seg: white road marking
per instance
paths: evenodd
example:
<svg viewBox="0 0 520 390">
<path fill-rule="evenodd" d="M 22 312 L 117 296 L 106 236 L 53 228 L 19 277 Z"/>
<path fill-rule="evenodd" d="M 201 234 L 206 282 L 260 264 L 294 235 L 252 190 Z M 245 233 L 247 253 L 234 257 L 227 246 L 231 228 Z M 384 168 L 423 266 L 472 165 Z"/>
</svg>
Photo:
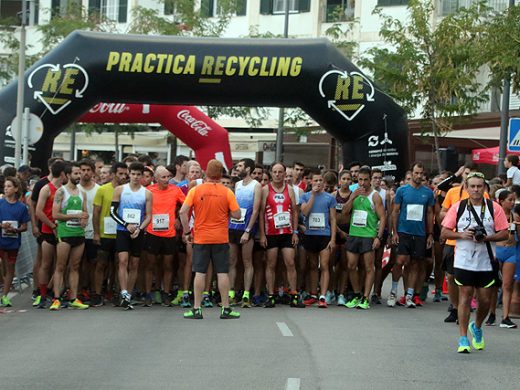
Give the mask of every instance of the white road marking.
<svg viewBox="0 0 520 390">
<path fill-rule="evenodd" d="M 283 336 L 290 337 L 294 336 L 293 335 L 293 334 L 285 322 L 276 322 L 277 325 L 279 329 Z"/>
<path fill-rule="evenodd" d="M 299 378 L 288 378 L 287 381 L 285 390 L 298 390 L 300 389 L 300 385 L 301 379 Z"/>
</svg>

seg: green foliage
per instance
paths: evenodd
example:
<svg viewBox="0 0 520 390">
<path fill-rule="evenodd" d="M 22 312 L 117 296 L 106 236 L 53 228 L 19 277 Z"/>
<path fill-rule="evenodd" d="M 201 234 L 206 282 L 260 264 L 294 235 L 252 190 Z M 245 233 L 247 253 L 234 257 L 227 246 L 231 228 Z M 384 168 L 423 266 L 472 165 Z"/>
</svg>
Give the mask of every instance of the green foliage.
<svg viewBox="0 0 520 390">
<path fill-rule="evenodd" d="M 485 61 L 482 54 L 487 21 L 486 15 L 490 10 L 481 3 L 477 3 L 467 9 L 462 8 L 440 20 L 437 24 L 433 25 L 435 1 L 410 0 L 408 8 L 409 17 L 407 23 L 384 14 L 382 8 L 376 8 L 373 12 L 381 17 L 383 23 L 379 34 L 391 48 L 374 47 L 367 52 L 368 56 L 362 60 L 362 64 L 373 72 L 375 81 L 400 103 L 409 114 L 419 109 L 421 117 L 430 123 L 430 130 L 441 133 L 450 129 L 459 115 L 474 114 L 487 98 L 485 86 L 478 82 L 477 77 Z"/>
<path fill-rule="evenodd" d="M 486 36 L 484 52 L 491 72 L 491 78 L 490 85 L 497 87 L 502 88 L 502 80 L 511 77 L 513 90 L 520 92 L 520 4 L 516 4 L 508 9 L 494 16 L 490 23 L 487 36 Z"/>
</svg>

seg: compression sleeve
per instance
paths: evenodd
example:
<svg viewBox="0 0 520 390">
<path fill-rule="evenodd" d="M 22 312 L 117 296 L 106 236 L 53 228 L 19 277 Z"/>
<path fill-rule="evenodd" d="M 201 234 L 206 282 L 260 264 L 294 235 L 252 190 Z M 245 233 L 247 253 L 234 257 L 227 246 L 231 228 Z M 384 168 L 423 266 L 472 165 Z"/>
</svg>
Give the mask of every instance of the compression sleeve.
<svg viewBox="0 0 520 390">
<path fill-rule="evenodd" d="M 440 191 L 446 192 L 452 187 L 452 183 L 456 180 L 457 176 L 453 175 L 440 182 L 437 186 L 437 189 L 442 190 Z"/>
<path fill-rule="evenodd" d="M 114 201 L 111 204 L 110 211 L 110 215 L 117 223 L 126 227 L 127 226 L 126 222 L 122 219 L 118 213 L 119 203 Z"/>
</svg>

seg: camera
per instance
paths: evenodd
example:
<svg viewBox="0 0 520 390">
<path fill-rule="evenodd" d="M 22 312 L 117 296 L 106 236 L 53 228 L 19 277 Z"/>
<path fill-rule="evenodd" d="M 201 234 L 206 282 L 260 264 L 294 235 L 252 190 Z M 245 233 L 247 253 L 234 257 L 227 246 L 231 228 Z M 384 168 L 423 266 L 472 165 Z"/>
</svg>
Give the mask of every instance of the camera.
<svg viewBox="0 0 520 390">
<path fill-rule="evenodd" d="M 487 235 L 485 228 L 481 226 L 475 226 L 474 228 L 468 229 L 474 233 L 474 239 L 479 242 L 483 241 L 485 236 Z"/>
</svg>

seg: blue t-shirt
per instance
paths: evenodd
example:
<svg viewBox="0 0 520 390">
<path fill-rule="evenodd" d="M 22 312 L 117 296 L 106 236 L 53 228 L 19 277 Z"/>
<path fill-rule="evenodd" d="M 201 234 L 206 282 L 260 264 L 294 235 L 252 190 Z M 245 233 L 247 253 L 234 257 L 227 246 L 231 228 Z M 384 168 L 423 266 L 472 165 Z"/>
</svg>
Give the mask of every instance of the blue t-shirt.
<svg viewBox="0 0 520 390">
<path fill-rule="evenodd" d="M 21 202 L 10 203 L 6 200 L 2 198 L 0 201 L 0 220 L 2 223 L 10 221 L 12 225 L 17 225 L 18 229 L 23 224 L 30 221 L 30 217 L 26 206 Z M 21 244 L 21 234 L 9 234 L 2 229 L 1 228 L 0 237 L 0 249 L 13 250 L 18 249 Z"/>
<path fill-rule="evenodd" d="M 428 207 L 434 205 L 434 196 L 432 191 L 428 188 L 424 186 L 416 188 L 408 184 L 397 189 L 393 204 L 400 205 L 400 211 L 397 230 L 398 232 L 416 236 L 426 236 L 426 216 Z"/>
<path fill-rule="evenodd" d="M 305 226 L 306 228 L 305 235 L 329 236 L 331 235 L 330 224 L 330 209 L 335 209 L 337 203 L 335 198 L 330 194 L 326 192 L 322 192 L 314 196 L 315 197 L 313 205 L 309 214 L 305 219 Z M 311 192 L 303 193 L 300 199 L 301 204 L 308 203 L 311 197 Z"/>
</svg>

